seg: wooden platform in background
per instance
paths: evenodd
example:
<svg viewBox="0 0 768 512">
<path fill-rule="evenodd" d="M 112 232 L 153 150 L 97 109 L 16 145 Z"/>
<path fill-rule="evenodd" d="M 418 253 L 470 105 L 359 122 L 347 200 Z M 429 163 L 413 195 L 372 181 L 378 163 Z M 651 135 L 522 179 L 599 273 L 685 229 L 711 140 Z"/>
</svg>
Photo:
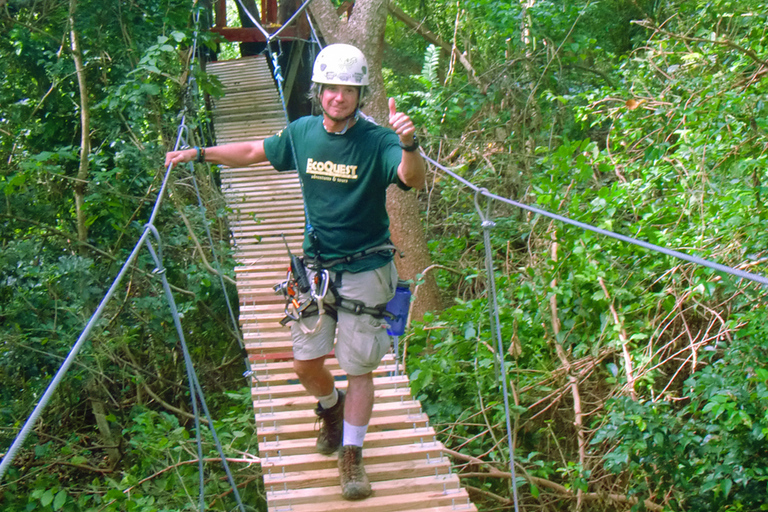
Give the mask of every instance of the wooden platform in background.
<svg viewBox="0 0 768 512">
<path fill-rule="evenodd" d="M 235 238 L 238 265 L 236 275 L 240 306 L 240 321 L 254 372 L 252 387 L 259 450 L 270 512 L 313 512 L 363 510 L 368 512 L 477 510 L 454 474 L 419 403 L 410 394 L 408 378 L 395 375 L 395 361 L 390 353 L 375 372 L 375 405 L 364 448 L 364 461 L 373 489 L 373 496 L 363 501 L 351 502 L 341 499 L 336 456 L 322 456 L 314 450 L 317 429 L 314 398 L 306 394 L 292 370 L 290 332 L 278 323 L 284 316 L 284 301 L 271 288 L 286 277 L 288 258 L 280 233 L 285 235 L 293 253 L 300 254 L 304 217 L 300 186 L 295 172 L 279 173 L 266 164 L 244 168 L 223 168 L 221 173 L 223 190 L 232 211 L 230 222 Z M 226 95 L 215 103 L 214 121 L 218 144 L 259 139 L 274 134 L 286 125 L 286 117 L 268 64 L 264 56 L 208 64 L 208 71 L 218 76 L 225 87 Z M 336 359 L 326 360 L 341 390 L 347 387 Z"/>
</svg>

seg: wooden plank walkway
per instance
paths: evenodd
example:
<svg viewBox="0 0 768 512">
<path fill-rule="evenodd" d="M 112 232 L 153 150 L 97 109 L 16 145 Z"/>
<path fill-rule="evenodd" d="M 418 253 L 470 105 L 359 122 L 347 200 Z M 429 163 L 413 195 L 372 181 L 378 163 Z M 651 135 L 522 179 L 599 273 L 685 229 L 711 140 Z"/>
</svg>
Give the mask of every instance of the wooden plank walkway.
<svg viewBox="0 0 768 512">
<path fill-rule="evenodd" d="M 237 261 L 236 274 L 240 306 L 240 321 L 254 372 L 252 389 L 259 447 L 269 512 L 313 512 L 363 510 L 371 512 L 476 510 L 454 474 L 418 401 L 412 398 L 407 377 L 395 374 L 395 360 L 390 353 L 374 373 L 375 405 L 364 448 L 364 459 L 374 495 L 363 501 L 351 502 L 341 499 L 336 456 L 320 456 L 314 448 L 317 431 L 314 397 L 307 396 L 292 370 L 290 332 L 277 322 L 284 316 L 284 300 L 273 292 L 272 286 L 285 278 L 288 265 L 287 253 L 280 234 L 284 233 L 293 253 L 300 253 L 304 218 L 300 187 L 296 173 L 278 173 L 267 164 L 244 168 L 222 168 L 222 187 L 232 210 L 230 221 L 235 237 Z M 216 102 L 214 120 L 219 144 L 264 138 L 285 127 L 285 117 L 270 69 L 264 56 L 208 64 L 208 71 L 218 76 L 227 94 Z M 329 358 L 326 363 L 337 379 L 337 386 L 345 390 L 346 382 L 335 358 Z"/>
</svg>

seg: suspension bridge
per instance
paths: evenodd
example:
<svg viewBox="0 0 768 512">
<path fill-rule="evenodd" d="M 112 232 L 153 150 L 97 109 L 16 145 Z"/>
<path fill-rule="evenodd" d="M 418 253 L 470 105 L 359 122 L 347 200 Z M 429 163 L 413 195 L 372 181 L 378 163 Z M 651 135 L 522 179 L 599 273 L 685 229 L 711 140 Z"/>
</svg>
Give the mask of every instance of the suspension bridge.
<svg viewBox="0 0 768 512">
<path fill-rule="evenodd" d="M 364 461 L 373 487 L 373 496 L 359 503 L 342 500 L 335 458 L 315 453 L 316 426 L 315 398 L 307 395 L 293 373 L 290 332 L 278 322 L 284 317 L 284 301 L 271 288 L 285 278 L 288 262 L 283 236 L 293 253 L 300 253 L 305 220 L 300 185 L 296 173 L 278 173 L 266 163 L 245 168 L 224 168 L 221 174 L 223 191 L 231 210 L 230 222 L 238 265 L 235 270 L 240 307 L 240 326 L 248 356 L 258 445 L 269 512 L 322 512 L 340 510 L 445 512 L 476 509 L 455 473 L 418 401 L 412 397 L 402 363 L 390 353 L 375 372 L 375 404 L 365 444 Z M 226 94 L 215 102 L 214 119 L 218 144 L 264 138 L 282 129 L 286 123 L 285 97 L 264 55 L 208 64 L 208 71 L 220 79 Z M 150 219 L 125 264 L 0 464 L 0 480 L 79 352 L 140 250 L 146 246 L 157 266 L 185 356 L 200 449 L 198 405 L 213 424 L 186 345 L 175 303 L 154 244 L 160 242 L 154 223 L 172 169 L 168 168 Z M 591 232 L 768 286 L 768 278 L 586 224 L 490 193 L 423 155 L 432 166 L 474 191 L 476 208 L 484 231 L 487 276 L 494 273 L 488 233 L 494 224 L 479 206 L 479 197 L 504 203 Z M 270 34 L 254 19 L 255 28 L 229 29 L 224 21 L 224 0 L 217 0 L 217 25 L 213 30 L 239 41 L 269 42 L 291 22 Z M 491 278 L 488 304 L 499 354 L 503 354 L 495 289 Z M 507 416 L 510 474 L 516 483 L 506 379 L 501 379 Z M 240 510 L 245 511 L 216 433 L 211 429 Z M 332 356 L 326 361 L 341 389 L 347 387 L 337 361 Z M 273 22 L 276 1 L 264 0 L 266 21 Z M 199 456 L 200 502 L 203 510 L 202 456 Z M 183 120 L 176 146 L 186 144 Z M 513 485 L 514 505 L 517 510 L 517 487 Z M 306 8 L 308 1 L 294 14 L 294 18 Z M 501 375 L 506 374 L 500 357 Z M 289 72 L 289 83 L 296 78 Z"/>
<path fill-rule="evenodd" d="M 420 405 L 410 394 L 409 383 L 401 364 L 390 353 L 374 373 L 375 404 L 364 447 L 364 463 L 372 484 L 373 496 L 362 502 L 349 502 L 341 498 L 336 457 L 317 454 L 314 449 L 317 432 L 314 397 L 307 395 L 292 370 L 290 331 L 278 323 L 284 316 L 284 299 L 273 292 L 272 286 L 285 278 L 288 260 L 283 234 L 293 253 L 300 253 L 304 227 L 303 205 L 298 177 L 295 173 L 277 173 L 268 163 L 245 168 L 223 168 L 221 174 L 222 188 L 232 212 L 230 222 L 236 248 L 236 276 L 240 307 L 240 323 L 252 367 L 253 399 L 259 450 L 269 511 L 315 512 L 341 510 L 392 511 L 439 511 L 476 510 L 443 453 L 443 448 Z M 259 139 L 273 134 L 285 126 L 285 115 L 273 76 L 264 56 L 208 64 L 208 72 L 217 76 L 225 88 L 225 95 L 215 103 L 214 119 L 218 144 Z M 341 389 L 347 388 L 338 363 L 332 356 L 326 363 Z"/>
</svg>

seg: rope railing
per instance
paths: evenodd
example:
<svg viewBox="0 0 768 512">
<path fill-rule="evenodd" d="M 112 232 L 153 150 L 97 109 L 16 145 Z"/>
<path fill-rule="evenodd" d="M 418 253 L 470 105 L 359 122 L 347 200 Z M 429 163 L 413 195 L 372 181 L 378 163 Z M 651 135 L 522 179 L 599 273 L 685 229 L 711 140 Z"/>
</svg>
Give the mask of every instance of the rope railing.
<svg viewBox="0 0 768 512">
<path fill-rule="evenodd" d="M 430 163 L 440 170 L 471 189 L 475 192 L 488 198 L 567 224 L 611 238 L 692 263 L 768 286 L 768 278 L 757 274 L 738 269 L 678 251 L 669 249 L 634 238 L 565 217 L 533 206 L 496 195 L 483 188 L 477 186 L 427 156 L 422 151 L 422 156 Z"/>
<path fill-rule="evenodd" d="M 496 362 L 500 369 L 504 404 L 510 469 L 514 508 L 516 512 L 519 511 L 517 485 L 514 457 L 514 446 L 512 436 L 511 413 L 504 354 L 507 353 L 502 341 L 496 290 L 496 282 L 490 236 L 490 231 L 497 225 L 490 217 L 491 201 L 499 201 L 548 218 L 627 243 L 633 244 L 650 250 L 758 283 L 768 286 L 768 279 L 762 276 L 673 250 L 662 247 L 631 237 L 600 228 L 559 215 L 491 193 L 487 189 L 477 186 L 429 157 L 421 150 L 422 157 L 438 169 L 474 191 L 474 202 L 477 213 L 481 221 L 485 251 L 485 261 L 487 277 L 489 285 L 489 309 L 491 333 L 496 343 Z M 478 201 L 482 195 L 488 200 L 484 215 Z"/>
<path fill-rule="evenodd" d="M 257 29 L 264 35 L 267 45 L 273 40 L 276 40 L 280 34 L 298 18 L 308 7 L 312 0 L 306 0 L 282 26 L 278 30 L 271 34 L 268 32 L 254 16 L 241 0 L 237 0 L 242 12 L 244 12 Z"/>
<path fill-rule="evenodd" d="M 165 274 L 161 253 L 161 237 L 155 225 L 155 221 L 160 211 L 169 183 L 173 166 L 169 165 L 166 169 L 153 209 L 140 237 L 106 293 L 39 401 L 17 435 L 0 463 L 0 481 L 1 481 L 35 424 L 42 414 L 112 298 L 120 285 L 124 277 L 133 266 L 142 248 L 145 245 L 156 265 L 153 274 L 160 277 L 182 349 L 190 390 L 195 422 L 196 439 L 199 465 L 199 509 L 204 511 L 205 505 L 204 472 L 199 408 L 201 407 L 207 418 L 209 427 L 239 510 L 246 512 L 209 412 L 185 339 L 178 310 Z M 244 344 L 238 328 L 214 245 L 207 220 L 204 225 L 224 293 L 236 336 L 244 352 Z M 183 111 L 178 127 L 174 150 L 187 146 L 187 137 L 190 132 L 187 123 L 187 113 Z M 195 65 L 200 18 L 200 7 L 193 12 L 194 26 L 191 67 Z M 194 174 L 194 167 L 190 163 L 190 169 L 201 212 L 205 219 L 205 211 Z M 188 90 L 197 98 L 196 80 L 191 72 L 188 84 Z M 155 250 L 150 240 L 150 234 L 156 239 L 159 250 Z M 245 363 L 250 367 L 246 354 Z M 245 377 L 250 374 L 246 370 Z"/>
<path fill-rule="evenodd" d="M 172 167 L 168 165 L 151 214 L 140 237 L 120 271 L 38 403 L 0 463 L 0 481 L 76 357 L 126 274 L 133 265 L 142 247 L 146 246 L 156 266 L 153 274 L 159 276 L 172 314 L 184 357 L 194 414 L 200 478 L 199 509 L 204 510 L 204 473 L 199 408 L 203 409 L 239 509 L 245 510 L 216 432 L 186 344 L 178 311 L 166 277 L 162 261 L 161 238 L 154 224 L 167 188 Z M 497 356 L 500 367 L 504 399 L 514 506 L 518 510 L 517 480 L 515 475 L 514 448 L 512 437 L 511 416 L 503 345 L 495 285 L 494 268 L 489 231 L 496 225 L 490 218 L 490 201 L 499 201 L 538 215 L 643 248 L 767 286 L 768 281 L 766 277 L 653 244 L 581 222 L 529 205 L 499 196 L 475 185 L 429 157 L 422 151 L 422 157 L 436 168 L 474 191 L 475 206 L 481 220 L 485 250 L 486 270 L 489 282 L 489 312 L 491 316 L 491 330 L 497 344 Z M 286 27 L 293 23 L 308 7 L 312 0 L 306 0 L 302 5 L 280 29 L 270 35 L 242 3 L 238 0 L 245 13 L 266 38 L 267 49 L 275 64 L 276 79 L 287 121 L 287 109 L 282 87 L 282 78 L 276 55 L 269 46 Z M 226 288 L 221 268 L 207 221 L 204 225 L 226 300 L 234 331 L 244 353 L 245 347 Z M 189 146 L 187 138 L 191 137 L 185 112 L 181 117 L 174 150 Z M 189 166 L 202 215 L 205 220 L 205 210 L 194 175 L 194 166 L 191 162 Z M 194 13 L 195 24 L 192 66 L 195 60 L 200 11 L 199 7 Z M 481 195 L 488 200 L 487 213 L 483 214 L 478 202 Z M 190 90 L 196 91 L 196 81 L 190 74 Z M 158 249 L 156 251 L 149 236 L 155 237 Z M 320 42 L 309 20 L 314 40 Z M 250 366 L 246 353 L 245 362 L 249 371 Z"/>
</svg>

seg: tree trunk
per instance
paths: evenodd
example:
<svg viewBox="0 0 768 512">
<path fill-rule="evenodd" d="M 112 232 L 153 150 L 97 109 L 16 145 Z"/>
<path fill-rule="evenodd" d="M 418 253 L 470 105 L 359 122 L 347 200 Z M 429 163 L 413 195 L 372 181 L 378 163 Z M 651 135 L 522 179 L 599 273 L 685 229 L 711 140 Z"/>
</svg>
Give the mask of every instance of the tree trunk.
<svg viewBox="0 0 768 512">
<path fill-rule="evenodd" d="M 91 149 L 89 105 L 85 73 L 79 41 L 74 22 L 74 15 L 77 5 L 76 0 L 71 0 L 69 13 L 70 35 L 72 56 L 75 66 L 79 89 L 80 104 L 81 137 L 80 160 L 76 183 L 74 189 L 76 213 L 78 240 L 83 243 L 87 242 L 88 232 L 84 209 L 84 199 L 86 191 L 89 168 L 89 157 Z"/>
<path fill-rule="evenodd" d="M 360 0 L 355 3 L 352 14 L 346 22 L 341 20 L 330 0 L 315 0 L 310 6 L 311 13 L 327 43 L 347 43 L 358 47 L 365 55 L 369 64 L 370 98 L 365 109 L 381 126 L 388 126 L 389 112 L 382 71 L 385 27 L 389 0 Z M 425 235 L 421 225 L 417 197 L 413 192 L 407 193 L 392 185 L 388 190 L 387 208 L 390 216 L 392 240 L 405 255 L 402 259 L 396 258 L 397 269 L 402 279 L 416 280 L 418 275 L 432 264 L 427 247 Z M 412 320 L 420 320 L 426 311 L 441 309 L 440 295 L 433 276 L 429 274 L 419 290 L 412 312 Z"/>
</svg>

